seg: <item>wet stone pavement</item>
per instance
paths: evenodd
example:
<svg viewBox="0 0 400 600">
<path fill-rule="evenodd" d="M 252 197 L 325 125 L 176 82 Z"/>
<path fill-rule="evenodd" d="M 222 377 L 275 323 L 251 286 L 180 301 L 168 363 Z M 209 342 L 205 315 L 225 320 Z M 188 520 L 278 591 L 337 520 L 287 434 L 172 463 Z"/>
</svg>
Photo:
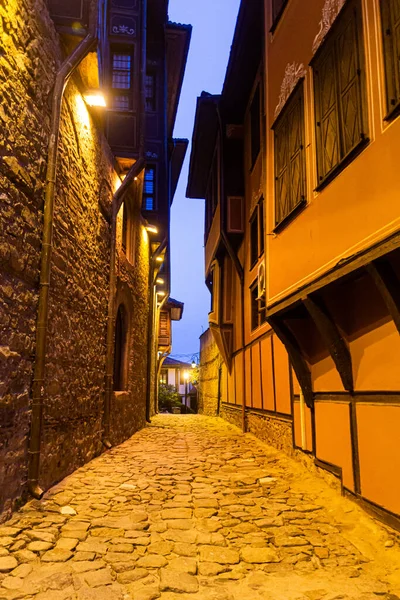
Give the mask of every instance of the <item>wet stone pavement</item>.
<svg viewBox="0 0 400 600">
<path fill-rule="evenodd" d="M 48 492 L 41 501 L 31 501 L 0 527 L 0 600 L 156 600 L 192 599 L 217 600 L 375 600 L 400 600 L 400 553 L 395 536 L 371 519 L 353 503 L 343 498 L 321 478 L 309 473 L 301 464 L 218 419 L 195 416 L 160 415 L 154 419 L 152 425 L 79 470 Z"/>
</svg>

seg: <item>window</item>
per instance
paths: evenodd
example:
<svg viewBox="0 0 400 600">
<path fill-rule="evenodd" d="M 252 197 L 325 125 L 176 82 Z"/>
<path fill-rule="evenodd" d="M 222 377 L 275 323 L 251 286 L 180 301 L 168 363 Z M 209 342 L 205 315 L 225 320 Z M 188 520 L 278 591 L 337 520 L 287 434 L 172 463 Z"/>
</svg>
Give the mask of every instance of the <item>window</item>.
<svg viewBox="0 0 400 600">
<path fill-rule="evenodd" d="M 207 235 L 210 229 L 215 211 L 217 207 L 219 199 L 218 167 L 218 151 L 216 150 L 215 152 L 211 170 L 210 172 L 208 184 L 206 193 L 205 214 L 205 233 L 207 237 Z"/>
<path fill-rule="evenodd" d="M 258 228 L 259 230 L 258 223 L 258 209 L 257 207 L 253 214 L 252 218 L 250 222 L 250 263 L 252 267 L 257 261 L 258 259 Z"/>
<path fill-rule="evenodd" d="M 313 61 L 314 79 L 318 174 L 318 185 L 327 183 L 342 169 L 346 166 L 367 141 L 366 96 L 364 82 L 364 58 L 362 20 L 360 0 L 354 0 L 345 6 Z"/>
<path fill-rule="evenodd" d="M 275 28 L 278 21 L 283 12 L 288 0 L 270 0 L 272 1 L 272 5 L 273 25 L 272 30 Z"/>
<path fill-rule="evenodd" d="M 264 251 L 264 200 L 262 197 L 250 218 L 250 268 L 253 268 Z"/>
<path fill-rule="evenodd" d="M 147 72 L 146 75 L 145 87 L 146 105 L 146 110 L 152 111 L 156 111 L 156 83 L 155 74 Z"/>
<path fill-rule="evenodd" d="M 128 230 L 128 207 L 126 203 L 123 204 L 122 226 L 122 249 L 125 254 L 127 253 Z"/>
<path fill-rule="evenodd" d="M 113 108 L 120 110 L 129 110 L 131 107 L 131 94 L 133 58 L 131 53 L 125 52 L 112 52 L 112 77 L 111 86 L 113 90 L 115 90 L 113 97 Z"/>
<path fill-rule="evenodd" d="M 251 141 L 251 163 L 252 167 L 253 167 L 259 154 L 261 146 L 261 112 L 260 89 L 260 85 L 258 85 L 256 90 L 251 104 L 250 113 Z"/>
<path fill-rule="evenodd" d="M 144 179 L 143 198 L 143 211 L 152 211 L 156 209 L 155 200 L 155 166 L 146 167 Z"/>
<path fill-rule="evenodd" d="M 135 230 L 132 209 L 132 205 L 128 197 L 121 206 L 119 216 L 122 212 L 121 237 L 121 250 L 132 265 L 135 261 Z"/>
<path fill-rule="evenodd" d="M 266 320 L 266 306 L 264 297 L 260 298 L 258 296 L 258 280 L 256 280 L 250 289 L 251 301 L 251 329 L 253 330 L 261 326 Z"/>
<path fill-rule="evenodd" d="M 400 111 L 400 0 L 381 0 L 382 19 L 384 46 L 384 53 L 386 78 L 387 106 L 388 116 L 397 115 Z"/>
<path fill-rule="evenodd" d="M 128 324 L 126 308 L 121 304 L 118 309 L 115 327 L 114 365 L 113 387 L 114 391 L 122 391 L 126 389 L 127 381 L 126 383 L 127 367 L 128 337 L 127 332 Z"/>
<path fill-rule="evenodd" d="M 287 102 L 274 126 L 275 188 L 275 225 L 282 223 L 294 210 L 298 206 L 306 200 L 306 170 L 304 144 L 305 127 L 304 120 L 304 110 L 303 85 L 301 81 Z"/>
<path fill-rule="evenodd" d="M 168 374 L 167 370 L 162 370 L 160 376 L 160 383 L 163 385 L 167 385 L 168 383 Z"/>
</svg>

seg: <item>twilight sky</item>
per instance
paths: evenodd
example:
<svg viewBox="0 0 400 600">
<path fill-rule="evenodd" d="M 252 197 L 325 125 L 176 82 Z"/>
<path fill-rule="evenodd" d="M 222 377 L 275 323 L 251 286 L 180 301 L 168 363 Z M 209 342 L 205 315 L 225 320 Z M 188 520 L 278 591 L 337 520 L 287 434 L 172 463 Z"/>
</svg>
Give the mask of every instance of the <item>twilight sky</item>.
<svg viewBox="0 0 400 600">
<path fill-rule="evenodd" d="M 172 208 L 171 226 L 172 282 L 171 296 L 176 299 L 185 303 L 183 319 L 173 325 L 173 340 L 172 355 L 179 359 L 190 361 L 192 355 L 199 352 L 199 336 L 208 326 L 208 315 L 210 303 L 210 295 L 204 282 L 204 200 L 185 199 L 190 153 L 189 147 Z M 203 90 L 217 95 L 221 92 L 234 31 L 240 0 L 169 0 L 169 17 L 171 21 L 192 24 L 193 28 L 191 44 L 175 129 L 174 137 L 191 139 L 192 135 L 197 98 Z"/>
</svg>

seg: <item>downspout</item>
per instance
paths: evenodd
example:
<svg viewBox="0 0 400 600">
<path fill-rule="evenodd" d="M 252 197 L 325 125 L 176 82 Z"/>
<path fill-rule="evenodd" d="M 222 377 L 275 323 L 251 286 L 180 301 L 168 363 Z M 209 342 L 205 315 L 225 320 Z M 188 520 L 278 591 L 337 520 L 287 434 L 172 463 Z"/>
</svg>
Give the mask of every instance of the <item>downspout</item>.
<svg viewBox="0 0 400 600">
<path fill-rule="evenodd" d="M 32 412 L 29 444 L 28 491 L 36 498 L 41 498 L 44 492 L 39 485 L 40 455 L 43 420 L 43 413 L 45 374 L 45 367 L 47 347 L 47 336 L 53 240 L 54 203 L 56 184 L 58 149 L 62 102 L 65 89 L 69 79 L 74 71 L 95 45 L 97 41 L 97 28 L 98 0 L 92 3 L 88 33 L 72 53 L 62 64 L 56 75 L 51 108 L 51 125 L 47 159 L 41 257 L 38 310 L 36 334 L 34 375 L 32 387 Z"/>
<path fill-rule="evenodd" d="M 109 449 L 112 445 L 109 439 L 113 372 L 114 320 L 115 319 L 114 310 L 116 282 L 116 244 L 117 216 L 122 204 L 124 197 L 133 181 L 137 178 L 145 167 L 145 159 L 139 158 L 132 166 L 118 189 L 114 195 L 112 201 L 111 234 L 110 264 L 109 279 L 108 313 L 107 320 L 106 347 L 106 365 L 105 388 L 102 443 Z"/>
<path fill-rule="evenodd" d="M 225 182 L 224 173 L 222 173 L 221 182 L 221 198 L 224 202 L 224 205 L 221 204 L 221 237 L 227 251 L 234 265 L 240 281 L 241 291 L 241 327 L 243 366 L 242 389 L 242 429 L 245 434 L 246 430 L 246 379 L 245 356 L 245 332 L 244 285 L 244 270 L 238 257 L 234 249 L 231 244 L 225 229 Z M 224 134 L 223 123 L 218 103 L 215 102 L 221 134 L 221 164 L 224 165 Z"/>
<path fill-rule="evenodd" d="M 106 367 L 103 424 L 102 442 L 107 449 L 111 449 L 110 434 L 111 400 L 112 394 L 114 347 L 114 308 L 116 284 L 116 242 L 117 216 L 125 195 L 131 184 L 140 174 L 146 165 L 144 157 L 145 149 L 145 81 L 147 49 L 147 0 L 142 0 L 142 50 L 140 76 L 139 147 L 137 162 L 132 165 L 121 185 L 116 192 L 112 200 L 111 239 L 108 308 L 106 343 Z"/>
</svg>

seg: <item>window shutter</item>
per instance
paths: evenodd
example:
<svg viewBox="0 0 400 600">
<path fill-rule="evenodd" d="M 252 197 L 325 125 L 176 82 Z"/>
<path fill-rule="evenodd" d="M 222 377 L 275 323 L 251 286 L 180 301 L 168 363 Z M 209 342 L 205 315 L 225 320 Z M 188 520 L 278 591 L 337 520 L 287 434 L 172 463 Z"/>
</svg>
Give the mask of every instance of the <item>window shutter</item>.
<svg viewBox="0 0 400 600">
<path fill-rule="evenodd" d="M 336 41 L 336 53 L 338 73 L 338 89 L 341 126 L 342 159 L 365 137 L 363 130 L 363 114 L 361 80 L 361 70 L 359 46 L 360 42 L 358 38 L 357 7 L 346 13 L 340 33 Z"/>
<path fill-rule="evenodd" d="M 320 180 L 324 179 L 329 172 L 339 163 L 339 139 L 338 106 L 336 91 L 335 70 L 335 52 L 334 45 L 330 44 L 324 51 L 315 67 L 314 73 L 315 83 L 316 117 L 318 152 L 318 171 Z"/>
<path fill-rule="evenodd" d="M 381 0 L 382 22 L 383 30 L 384 50 L 386 77 L 387 101 L 387 109 L 389 113 L 400 101 L 400 0 Z"/>
<path fill-rule="evenodd" d="M 275 198 L 276 225 L 283 221 L 306 197 L 306 170 L 304 146 L 304 98 L 303 86 L 301 83 L 284 108 L 277 124 L 274 128 L 275 136 L 275 177 L 276 181 Z"/>
<path fill-rule="evenodd" d="M 286 118 L 275 132 L 276 176 L 276 224 L 280 223 L 289 211 L 290 202 L 289 177 L 288 141 L 287 130 L 287 121 Z"/>
<path fill-rule="evenodd" d="M 289 200 L 289 213 L 305 198 L 305 162 L 303 159 L 304 142 L 303 137 L 303 107 L 302 96 L 299 96 L 296 101 L 291 112 L 288 114 L 289 151 L 290 165 L 289 174 L 290 189 Z"/>
</svg>

